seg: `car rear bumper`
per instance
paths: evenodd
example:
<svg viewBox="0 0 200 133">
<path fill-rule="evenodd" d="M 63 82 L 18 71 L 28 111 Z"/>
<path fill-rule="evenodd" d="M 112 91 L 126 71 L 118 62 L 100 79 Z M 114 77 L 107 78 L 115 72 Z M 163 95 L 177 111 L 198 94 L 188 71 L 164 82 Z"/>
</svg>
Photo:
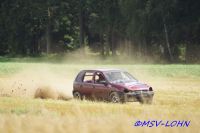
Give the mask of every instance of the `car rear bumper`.
<svg viewBox="0 0 200 133">
<path fill-rule="evenodd" d="M 153 91 L 134 91 L 132 92 L 125 93 L 124 97 L 125 95 L 125 99 L 127 102 L 132 101 L 138 101 L 138 99 L 142 97 L 143 98 L 149 99 L 147 98 L 151 99 L 152 97 L 153 99 L 154 93 Z"/>
</svg>

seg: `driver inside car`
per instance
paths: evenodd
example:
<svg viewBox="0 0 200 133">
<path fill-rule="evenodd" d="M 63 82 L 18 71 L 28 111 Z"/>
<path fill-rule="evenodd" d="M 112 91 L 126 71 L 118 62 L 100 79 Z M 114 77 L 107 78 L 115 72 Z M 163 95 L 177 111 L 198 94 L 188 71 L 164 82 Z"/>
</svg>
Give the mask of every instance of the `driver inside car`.
<svg viewBox="0 0 200 133">
<path fill-rule="evenodd" d="M 102 83 L 100 82 L 105 81 L 105 78 L 101 75 L 103 74 L 97 74 L 95 77 L 95 82 L 98 83 Z"/>
</svg>

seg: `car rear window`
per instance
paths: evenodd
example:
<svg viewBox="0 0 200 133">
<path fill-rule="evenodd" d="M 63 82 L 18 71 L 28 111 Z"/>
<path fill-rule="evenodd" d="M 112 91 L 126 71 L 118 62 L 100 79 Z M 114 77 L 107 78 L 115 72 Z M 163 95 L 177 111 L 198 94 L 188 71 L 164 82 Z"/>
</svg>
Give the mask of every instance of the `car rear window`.
<svg viewBox="0 0 200 133">
<path fill-rule="evenodd" d="M 83 71 L 81 71 L 77 76 L 75 80 L 77 82 L 82 82 L 83 75 L 86 73 Z"/>
</svg>

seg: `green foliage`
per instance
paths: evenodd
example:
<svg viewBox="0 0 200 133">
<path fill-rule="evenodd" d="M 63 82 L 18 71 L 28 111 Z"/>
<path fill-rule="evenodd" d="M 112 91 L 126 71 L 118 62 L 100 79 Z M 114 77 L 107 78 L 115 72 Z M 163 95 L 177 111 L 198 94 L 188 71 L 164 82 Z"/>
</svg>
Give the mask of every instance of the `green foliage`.
<svg viewBox="0 0 200 133">
<path fill-rule="evenodd" d="M 117 55 L 117 53 L 127 54 L 129 56 L 133 56 L 137 58 L 145 57 L 160 57 L 160 60 L 167 60 L 171 62 L 180 60 L 179 56 L 180 56 L 179 50 L 185 43 L 185 57 L 181 57 L 181 60 L 191 61 L 191 57 L 199 57 L 199 53 L 192 50 L 194 49 L 193 45 L 199 45 L 200 41 L 199 37 L 200 21 L 199 17 L 200 9 L 199 10 L 200 3 L 193 0 L 165 0 L 161 1 L 157 0 L 104 0 L 99 1 L 93 0 L 81 0 L 75 1 L 65 0 L 47 0 L 43 1 L 33 0 L 10 0 L 12 1 L 2 0 L 0 7 L 0 55 L 9 55 L 13 56 L 20 55 L 39 55 L 48 51 L 47 47 L 49 47 L 51 53 L 61 53 L 71 51 L 81 47 L 81 43 L 85 43 L 91 49 L 96 52 L 101 52 L 102 55 Z M 198 62 L 198 58 L 193 61 Z M 168 57 L 172 56 L 173 60 Z"/>
</svg>

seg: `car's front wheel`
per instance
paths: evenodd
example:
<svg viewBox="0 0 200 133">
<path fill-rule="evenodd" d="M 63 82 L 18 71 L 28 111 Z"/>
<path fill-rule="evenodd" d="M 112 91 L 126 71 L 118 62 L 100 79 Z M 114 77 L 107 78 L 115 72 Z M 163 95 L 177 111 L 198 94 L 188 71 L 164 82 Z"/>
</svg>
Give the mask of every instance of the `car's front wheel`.
<svg viewBox="0 0 200 133">
<path fill-rule="evenodd" d="M 110 95 L 110 101 L 113 103 L 120 103 L 121 102 L 119 94 L 116 92 L 112 92 Z"/>
<path fill-rule="evenodd" d="M 78 92 L 74 92 L 73 95 L 74 98 L 78 100 L 82 100 L 82 97 L 80 93 Z"/>
</svg>

